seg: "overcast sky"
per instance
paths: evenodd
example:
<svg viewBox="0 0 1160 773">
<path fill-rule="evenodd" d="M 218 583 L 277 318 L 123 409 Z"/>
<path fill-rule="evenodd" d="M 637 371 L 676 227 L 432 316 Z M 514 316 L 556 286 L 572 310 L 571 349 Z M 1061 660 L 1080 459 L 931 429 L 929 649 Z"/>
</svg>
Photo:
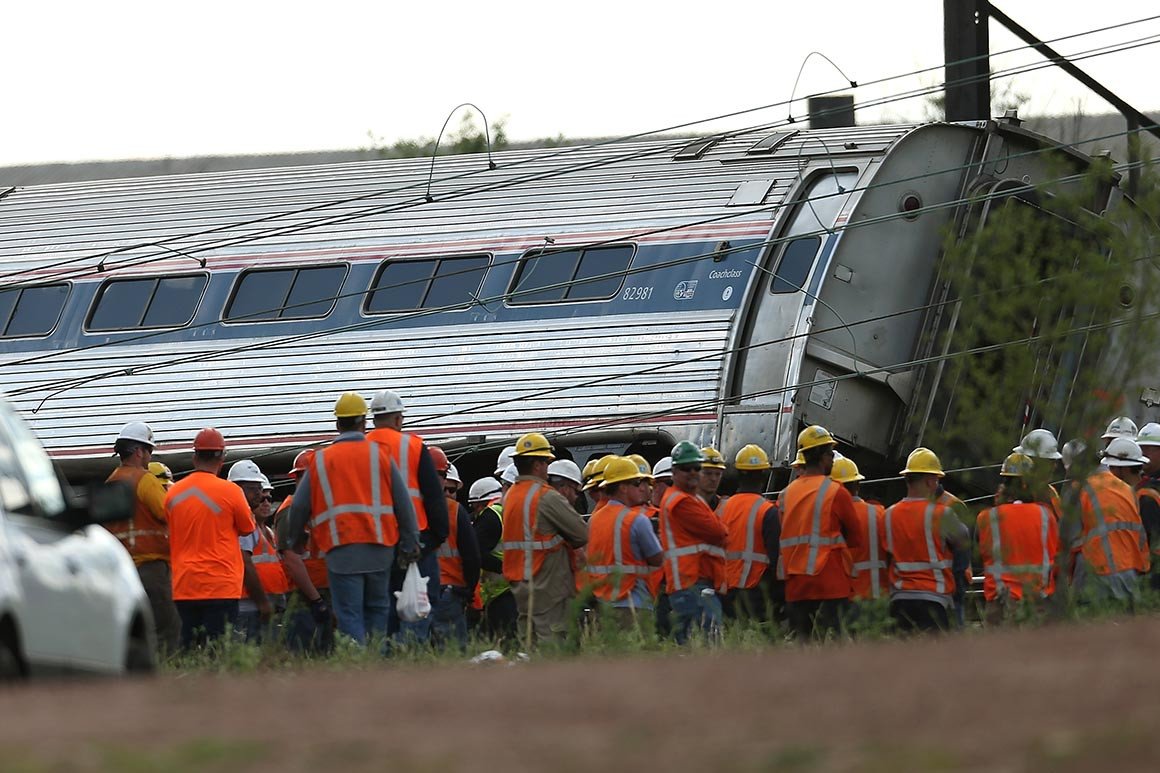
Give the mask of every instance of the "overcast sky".
<svg viewBox="0 0 1160 773">
<path fill-rule="evenodd" d="M 368 131 L 384 143 L 437 133 L 449 110 L 464 100 L 477 103 L 492 120 L 503 117 L 513 140 L 552 136 L 608 136 L 653 130 L 788 99 L 802 59 L 812 50 L 823 52 L 860 83 L 940 65 L 943 59 L 942 3 L 937 0 L 831 0 L 807 3 L 751 2 L 678 3 L 631 0 L 554 3 L 514 1 L 421 3 L 383 2 L 137 2 L 106 0 L 99 2 L 10 2 L 0 9 L 0 43 L 5 73 L 0 79 L 0 164 L 352 148 L 369 146 Z M 1002 0 L 995 4 L 1044 40 L 1160 13 L 1160 4 L 1140 0 Z M 1086 60 L 1079 64 L 1141 110 L 1160 108 L 1156 82 L 1160 44 Z M 1105 112 L 1111 108 L 1055 67 L 1014 77 L 1011 87 L 1032 97 L 1024 112 Z M 1160 19 L 1056 44 L 1066 54 L 1145 38 L 1160 41 Z M 941 70 L 852 91 L 861 104 L 941 82 Z M 803 73 L 798 95 L 843 87 L 843 78 L 816 56 Z M 922 99 L 910 99 L 860 113 L 859 120 L 920 120 L 925 116 Z M 735 127 L 784 119 L 783 105 L 713 125 Z M 1044 61 L 1033 52 L 1024 51 L 992 58 L 994 71 Z M 992 21 L 991 51 L 999 52 L 1022 44 Z"/>
</svg>

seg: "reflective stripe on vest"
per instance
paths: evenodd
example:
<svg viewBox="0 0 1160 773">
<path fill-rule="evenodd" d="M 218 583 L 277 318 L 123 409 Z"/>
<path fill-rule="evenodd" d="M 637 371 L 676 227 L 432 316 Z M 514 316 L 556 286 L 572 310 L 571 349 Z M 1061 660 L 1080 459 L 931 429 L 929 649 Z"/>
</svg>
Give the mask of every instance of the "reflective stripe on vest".
<svg viewBox="0 0 1160 773">
<path fill-rule="evenodd" d="M 845 545 L 845 538 L 840 534 L 834 537 L 824 537 L 820 536 L 822 515 L 826 499 L 825 495 L 829 487 L 833 482 L 831 478 L 825 477 L 814 495 L 815 499 L 812 515 L 811 530 L 808 535 L 780 539 L 779 544 L 780 550 L 804 544 L 809 544 L 810 548 L 807 559 L 806 574 L 812 576 L 816 574 L 816 563 L 820 546 Z"/>
<path fill-rule="evenodd" d="M 1040 536 L 1042 548 L 1042 559 L 1040 564 L 1014 565 L 1007 565 L 1003 563 L 998 514 L 998 508 L 991 508 L 987 513 L 991 534 L 992 564 L 984 571 L 992 576 L 996 586 L 996 592 L 1002 594 L 1006 592 L 1006 585 L 1002 578 L 1004 574 L 1038 574 L 1042 582 L 1040 594 L 1044 594 L 1049 586 L 1052 560 L 1048 550 L 1048 534 L 1050 514 L 1046 506 L 1038 505 L 1041 518 Z"/>
<path fill-rule="evenodd" d="M 130 549 L 135 549 L 137 537 L 160 537 L 167 538 L 168 534 L 165 530 L 142 529 L 135 529 L 130 521 L 129 529 L 125 530 L 111 531 L 112 535 L 120 540 L 127 542 Z"/>
<path fill-rule="evenodd" d="M 853 568 L 856 575 L 869 570 L 871 581 L 871 598 L 876 599 L 881 596 L 881 573 L 886 570 L 887 564 L 879 555 L 879 545 L 877 525 L 878 515 L 878 508 L 871 504 L 867 503 L 867 543 L 869 551 L 868 560 L 854 563 Z"/>
<path fill-rule="evenodd" d="M 672 500 L 678 499 L 683 496 L 691 496 L 671 486 L 666 491 L 662 501 L 660 519 L 662 523 L 669 548 L 665 550 L 665 559 L 670 561 L 674 587 L 665 589 L 670 593 L 682 589 L 680 578 L 680 557 L 704 553 L 724 558 L 725 552 L 723 548 L 704 543 L 696 543 L 680 547 L 674 547 L 676 543 L 672 527 L 671 512 L 673 508 Z"/>
<path fill-rule="evenodd" d="M 184 501 L 189 498 L 196 498 L 212 512 L 216 514 L 221 512 L 221 507 L 207 494 L 199 488 L 191 486 L 173 497 L 169 504 L 170 509 L 175 507 Z"/>
<path fill-rule="evenodd" d="M 1142 542 L 1146 542 L 1146 534 L 1141 524 L 1132 522 L 1119 522 L 1108 524 L 1101 505 L 1094 489 L 1089 483 L 1085 483 L 1084 490 L 1088 497 L 1097 520 L 1097 525 L 1082 540 L 1083 544 L 1096 538 L 1100 539 L 1109 572 L 1115 573 L 1122 570 L 1115 561 L 1111 544 L 1110 534 L 1115 531 L 1128 531 L 1135 532 L 1141 536 Z"/>
<path fill-rule="evenodd" d="M 894 562 L 894 566 L 900 571 L 908 572 L 931 571 L 934 576 L 936 587 L 936 592 L 942 594 L 946 592 L 945 578 L 940 570 L 952 568 L 953 564 L 952 560 L 934 560 L 937 554 L 933 533 L 933 516 L 938 503 L 932 501 L 925 507 L 923 524 L 924 532 L 929 561 L 920 562 Z M 892 512 L 888 509 L 885 516 L 885 526 L 888 550 L 892 556 L 896 555 L 892 527 Z M 897 589 L 901 589 L 901 579 L 895 582 Z"/>
<path fill-rule="evenodd" d="M 523 540 L 502 542 L 502 547 L 505 553 L 509 551 L 522 551 L 523 574 L 522 579 L 527 582 L 533 579 L 535 571 L 535 552 L 552 550 L 563 544 L 564 540 L 558 533 L 545 540 L 536 540 L 532 520 L 532 507 L 540 500 L 538 495 L 545 485 L 541 482 L 537 481 L 529 483 L 529 489 L 523 496 L 522 507 L 519 514 L 521 520 Z"/>
<path fill-rule="evenodd" d="M 739 560 L 743 562 L 738 587 L 747 588 L 748 579 L 754 563 L 769 564 L 769 558 L 767 554 L 754 552 L 756 538 L 755 531 L 758 516 L 763 505 L 774 506 L 763 498 L 759 497 L 754 502 L 746 518 L 746 539 L 743 551 L 728 551 L 725 555 L 726 560 Z"/>
<path fill-rule="evenodd" d="M 330 533 L 331 544 L 336 546 L 342 544 L 339 538 L 337 516 L 348 513 L 365 513 L 370 515 L 374 525 L 376 539 L 379 544 L 383 544 L 384 538 L 381 516 L 394 514 L 393 505 L 384 505 L 382 498 L 382 474 L 378 449 L 374 443 L 367 442 L 370 465 L 371 501 L 370 505 L 358 503 L 339 506 L 335 504 L 335 499 L 324 462 L 324 453 L 317 453 L 314 458 L 317 479 L 326 508 L 322 512 L 314 515 L 311 523 L 316 529 L 326 523 Z"/>
<path fill-rule="evenodd" d="M 607 575 L 618 574 L 631 574 L 648 575 L 654 570 L 650 567 L 624 563 L 623 546 L 620 537 L 625 518 L 633 511 L 630 507 L 623 506 L 617 514 L 613 531 L 613 565 L 588 565 L 586 568 L 589 574 Z"/>
</svg>

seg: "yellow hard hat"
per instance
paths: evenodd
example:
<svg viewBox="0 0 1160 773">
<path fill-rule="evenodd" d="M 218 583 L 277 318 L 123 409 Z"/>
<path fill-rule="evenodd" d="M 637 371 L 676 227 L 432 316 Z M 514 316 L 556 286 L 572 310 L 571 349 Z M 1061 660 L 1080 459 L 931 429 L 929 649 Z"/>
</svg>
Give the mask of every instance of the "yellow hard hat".
<svg viewBox="0 0 1160 773">
<path fill-rule="evenodd" d="M 706 460 L 702 464 L 703 468 L 719 469 L 723 470 L 727 469 L 726 461 L 721 452 L 711 446 L 707 446 L 700 449 Z"/>
<path fill-rule="evenodd" d="M 829 446 L 837 445 L 837 441 L 833 437 L 827 429 L 819 425 L 813 425 L 800 432 L 798 438 L 798 448 L 802 451 L 817 447 L 831 445 Z"/>
<path fill-rule="evenodd" d="M 644 457 L 638 454 L 630 454 L 625 457 L 633 462 L 641 473 L 641 476 L 652 480 L 652 467 Z M 604 477 L 607 479 L 607 469 Z"/>
<path fill-rule="evenodd" d="M 520 457 L 541 457 L 551 459 L 555 458 L 550 443 L 542 433 L 532 432 L 519 437 L 515 445 L 516 450 L 513 456 Z"/>
<path fill-rule="evenodd" d="M 802 451 L 799 449 L 796 454 L 795 458 L 790 466 L 793 467 L 803 467 L 806 463 Z"/>
<path fill-rule="evenodd" d="M 842 484 L 865 480 L 865 476 L 861 474 L 855 462 L 847 456 L 834 461 L 831 472 L 831 479 Z"/>
<path fill-rule="evenodd" d="M 603 480 L 601 486 L 606 487 L 620 482 L 651 478 L 651 473 L 642 473 L 640 466 L 629 457 L 614 457 L 607 464 L 603 472 Z"/>
<path fill-rule="evenodd" d="M 586 491 L 601 485 L 603 481 L 605 469 L 612 460 L 619 458 L 617 455 L 606 455 L 592 462 L 592 470 L 590 475 L 587 479 L 582 491 Z"/>
<path fill-rule="evenodd" d="M 999 474 L 1002 477 L 1022 477 L 1031 473 L 1034 466 L 1034 461 L 1028 455 L 1016 452 L 1007 456 L 1003 463 Z"/>
<path fill-rule="evenodd" d="M 174 479 L 173 475 L 169 467 L 163 463 L 154 461 L 149 463 L 148 468 L 148 472 L 156 477 L 161 479 L 165 482 L 172 483 Z"/>
<path fill-rule="evenodd" d="M 901 471 L 900 475 L 915 474 L 933 474 L 943 477 L 944 473 L 940 461 L 935 453 L 929 449 L 922 447 L 918 447 L 908 455 L 906 468 Z"/>
<path fill-rule="evenodd" d="M 358 394 L 353 392 L 346 392 L 341 395 L 336 402 L 334 412 L 335 416 L 339 418 L 365 417 L 368 409 L 366 400 Z"/>
<path fill-rule="evenodd" d="M 757 471 L 770 469 L 771 467 L 768 456 L 765 451 L 755 444 L 750 444 L 745 446 L 736 454 L 734 467 L 740 471 Z"/>
</svg>

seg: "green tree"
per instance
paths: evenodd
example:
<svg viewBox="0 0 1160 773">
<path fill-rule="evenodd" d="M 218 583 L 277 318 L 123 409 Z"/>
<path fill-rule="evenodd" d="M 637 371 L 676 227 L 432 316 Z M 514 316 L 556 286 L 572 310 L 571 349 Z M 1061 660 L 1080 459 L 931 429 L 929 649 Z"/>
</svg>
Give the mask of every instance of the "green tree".
<svg viewBox="0 0 1160 773">
<path fill-rule="evenodd" d="M 464 113 L 455 129 L 444 135 L 438 149 L 438 155 L 456 155 L 486 152 L 488 148 L 487 135 L 476 123 L 475 115 L 471 113 Z M 403 158 L 430 157 L 435 151 L 436 137 L 423 137 L 415 139 L 404 139 L 389 145 L 383 144 L 382 139 L 367 131 L 371 142 L 370 149 L 380 158 Z M 506 115 L 491 124 L 491 150 L 497 151 L 510 147 L 505 127 Z"/>
</svg>

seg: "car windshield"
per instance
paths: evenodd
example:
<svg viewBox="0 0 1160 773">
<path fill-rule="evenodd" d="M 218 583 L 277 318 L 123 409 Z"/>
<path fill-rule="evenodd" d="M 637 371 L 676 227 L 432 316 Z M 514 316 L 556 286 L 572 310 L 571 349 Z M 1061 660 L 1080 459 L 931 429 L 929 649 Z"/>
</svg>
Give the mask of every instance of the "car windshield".
<svg viewBox="0 0 1160 773">
<path fill-rule="evenodd" d="M 0 423 L 2 431 L 0 441 L 0 466 L 5 477 L 14 472 L 20 476 L 33 505 L 40 515 L 51 518 L 61 515 L 66 509 L 64 497 L 52 463 L 38 440 L 26 424 L 5 401 L 0 400 Z M 10 482 L 19 485 L 15 480 Z"/>
</svg>

